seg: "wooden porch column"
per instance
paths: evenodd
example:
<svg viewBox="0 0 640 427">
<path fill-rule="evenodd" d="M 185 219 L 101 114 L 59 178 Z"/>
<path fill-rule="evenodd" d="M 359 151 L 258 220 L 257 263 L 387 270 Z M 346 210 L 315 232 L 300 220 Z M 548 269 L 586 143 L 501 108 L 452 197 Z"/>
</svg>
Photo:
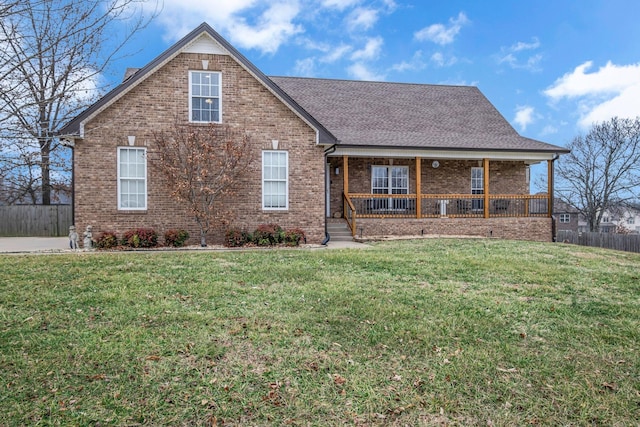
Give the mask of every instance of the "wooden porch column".
<svg viewBox="0 0 640 427">
<path fill-rule="evenodd" d="M 343 191 L 345 195 L 348 195 L 349 191 L 348 164 L 348 156 L 344 155 L 343 158 Z"/>
<path fill-rule="evenodd" d="M 416 210 L 416 218 L 421 218 L 421 157 L 416 157 L 416 204 L 415 202 Z"/>
<path fill-rule="evenodd" d="M 552 209 L 553 211 L 553 200 L 554 176 L 553 172 L 554 165 L 553 160 L 547 160 L 548 176 L 548 217 L 551 218 L 553 214 Z"/>
<path fill-rule="evenodd" d="M 488 158 L 483 158 L 483 168 L 484 166 L 483 174 L 484 184 L 483 182 L 484 196 L 484 218 L 489 218 L 489 211 L 490 213 L 489 204 L 489 195 L 490 191 L 489 184 L 489 163 L 490 163 Z"/>
</svg>

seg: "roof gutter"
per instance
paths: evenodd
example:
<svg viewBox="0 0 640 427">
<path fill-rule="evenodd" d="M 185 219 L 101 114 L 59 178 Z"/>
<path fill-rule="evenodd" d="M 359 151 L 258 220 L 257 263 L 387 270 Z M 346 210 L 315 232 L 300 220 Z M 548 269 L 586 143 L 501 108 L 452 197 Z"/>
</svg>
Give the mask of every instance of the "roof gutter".
<svg viewBox="0 0 640 427">
<path fill-rule="evenodd" d="M 327 160 L 328 155 L 329 155 L 336 151 L 336 145 L 338 144 L 333 144 L 328 148 L 324 150 L 324 154 L 325 176 L 325 185 L 329 178 L 328 173 L 326 166 Z M 330 235 L 328 231 L 328 224 L 325 216 L 325 222 L 324 226 L 325 230 L 325 237 L 321 244 L 326 246 L 330 239 Z M 325 213 L 327 208 L 326 201 L 327 195 L 325 193 Z"/>
</svg>

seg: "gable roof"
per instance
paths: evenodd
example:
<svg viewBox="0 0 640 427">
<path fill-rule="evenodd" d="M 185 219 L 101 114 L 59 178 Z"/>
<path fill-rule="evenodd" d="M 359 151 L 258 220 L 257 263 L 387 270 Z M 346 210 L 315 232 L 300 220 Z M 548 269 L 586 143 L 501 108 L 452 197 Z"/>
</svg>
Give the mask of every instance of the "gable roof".
<svg viewBox="0 0 640 427">
<path fill-rule="evenodd" d="M 333 133 L 339 139 L 339 146 L 380 147 L 461 150 L 532 151 L 552 153 L 567 153 L 567 149 L 520 136 L 517 132 L 476 87 L 339 80 L 289 77 L 269 77 Z"/>
<path fill-rule="evenodd" d="M 84 123 L 89 120 L 109 106 L 180 53 L 188 49 L 195 44 L 202 35 L 207 35 L 217 43 L 223 51 L 232 57 L 247 71 L 251 74 L 304 121 L 316 130 L 317 142 L 321 144 L 335 144 L 337 140 L 322 124 L 306 111 L 284 91 L 276 85 L 245 57 L 206 23 L 202 24 L 188 34 L 141 69 L 127 71 L 124 81 L 96 102 L 65 125 L 57 134 L 63 137 L 82 137 Z"/>
</svg>

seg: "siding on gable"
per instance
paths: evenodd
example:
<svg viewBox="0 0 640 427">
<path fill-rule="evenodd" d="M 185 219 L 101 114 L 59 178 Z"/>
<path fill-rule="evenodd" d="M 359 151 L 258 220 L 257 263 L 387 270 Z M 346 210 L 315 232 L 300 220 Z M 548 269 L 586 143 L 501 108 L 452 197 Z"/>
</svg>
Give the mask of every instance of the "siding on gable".
<svg viewBox="0 0 640 427">
<path fill-rule="evenodd" d="M 298 227 L 306 231 L 309 243 L 320 243 L 324 236 L 324 165 L 323 148 L 315 144 L 315 132 L 229 56 L 183 52 L 85 125 L 85 139 L 76 144 L 74 160 L 76 225 L 80 231 L 92 224 L 95 235 L 107 230 L 121 233 L 133 227 L 152 227 L 160 234 L 171 228 L 186 228 L 191 234 L 194 243 L 199 233 L 197 225 L 188 212 L 171 198 L 159 175 L 152 167 L 148 167 L 148 210 L 144 212 L 117 211 L 116 153 L 118 146 L 126 146 L 128 135 L 136 135 L 135 146 L 147 146 L 150 157 L 154 149 L 154 133 L 169 128 L 177 121 L 184 123 L 188 121 L 188 70 L 202 70 L 202 60 L 209 60 L 208 70 L 222 72 L 222 100 L 223 122 L 245 130 L 251 135 L 253 164 L 239 181 L 233 196 L 220 200 L 218 204 L 224 223 L 213 229 L 207 241 L 220 244 L 228 227 L 238 227 L 251 231 L 261 223 L 275 222 L 285 228 Z M 272 149 L 272 140 L 279 140 L 279 149 L 289 151 L 289 210 L 280 212 L 268 212 L 261 209 L 261 151 Z"/>
</svg>

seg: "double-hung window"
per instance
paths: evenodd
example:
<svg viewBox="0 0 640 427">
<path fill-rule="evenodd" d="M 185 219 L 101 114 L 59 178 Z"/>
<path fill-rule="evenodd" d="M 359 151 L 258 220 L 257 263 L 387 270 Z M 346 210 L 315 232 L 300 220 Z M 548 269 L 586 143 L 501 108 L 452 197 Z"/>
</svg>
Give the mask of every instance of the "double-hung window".
<svg viewBox="0 0 640 427">
<path fill-rule="evenodd" d="M 484 168 L 480 167 L 471 167 L 471 194 L 484 194 Z M 472 210 L 477 211 L 484 209 L 484 199 L 472 199 Z"/>
<path fill-rule="evenodd" d="M 191 71 L 189 75 L 190 117 L 190 122 L 221 123 L 221 73 L 217 72 L 199 71 Z"/>
<path fill-rule="evenodd" d="M 264 210 L 284 210 L 288 209 L 288 152 L 284 151 L 263 151 L 263 162 L 262 174 L 263 178 L 262 199 L 262 205 Z"/>
<path fill-rule="evenodd" d="M 147 171 L 146 148 L 141 148 L 119 147 L 117 155 L 117 174 L 118 178 L 117 183 L 118 210 L 147 210 Z"/>
<path fill-rule="evenodd" d="M 372 166 L 372 194 L 408 194 L 409 184 L 409 171 L 407 166 Z M 391 198 L 377 198 L 372 200 L 372 205 L 369 207 L 373 210 L 385 210 L 392 209 L 396 210 L 407 209 L 407 199 Z"/>
</svg>

